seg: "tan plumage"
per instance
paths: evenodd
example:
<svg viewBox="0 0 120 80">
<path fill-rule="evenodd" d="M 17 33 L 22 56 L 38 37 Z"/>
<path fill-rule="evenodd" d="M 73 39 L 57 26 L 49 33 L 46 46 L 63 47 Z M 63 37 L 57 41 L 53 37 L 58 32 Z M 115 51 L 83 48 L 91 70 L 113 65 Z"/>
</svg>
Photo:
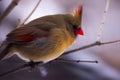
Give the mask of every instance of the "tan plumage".
<svg viewBox="0 0 120 80">
<path fill-rule="evenodd" d="M 18 52 L 20 57 L 28 60 L 37 61 L 47 62 L 57 58 L 58 57 L 63 54 L 63 53 L 67 48 L 73 44 L 76 38 L 77 33 L 76 35 L 75 31 L 80 28 L 82 12 L 82 6 L 81 6 L 78 8 L 79 12 L 77 11 L 74 16 L 70 14 L 61 14 L 45 16 L 34 20 L 30 22 L 22 27 L 18 28 L 14 30 L 10 33 L 7 36 L 7 38 L 5 42 L 8 42 L 5 44 L 10 45 L 12 46 L 8 48 L 6 48 L 10 50 L 6 53 L 13 54 L 13 52 Z M 0 53 L 1 54 L 5 52 L 5 50 L 2 50 Z M 4 57 L 3 55 L 0 59 L 2 59 Z M 81 9 L 81 14 L 80 12 Z"/>
</svg>

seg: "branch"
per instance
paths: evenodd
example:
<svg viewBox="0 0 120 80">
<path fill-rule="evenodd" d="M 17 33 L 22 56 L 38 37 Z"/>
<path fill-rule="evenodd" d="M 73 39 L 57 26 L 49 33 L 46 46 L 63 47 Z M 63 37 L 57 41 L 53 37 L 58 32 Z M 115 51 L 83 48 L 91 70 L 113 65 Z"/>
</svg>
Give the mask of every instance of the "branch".
<svg viewBox="0 0 120 80">
<path fill-rule="evenodd" d="M 20 27 L 24 25 L 24 24 L 31 16 L 35 11 L 39 5 L 41 1 L 42 0 L 39 0 L 36 5 L 31 12 L 27 17 L 20 25 Z"/>
<path fill-rule="evenodd" d="M 16 7 L 14 6 L 17 6 L 20 0 L 13 0 L 7 8 L 2 14 L 0 17 L 0 25 L 1 23 L 6 16 Z"/>
<path fill-rule="evenodd" d="M 65 52 L 64 53 L 62 56 L 67 55 L 74 52 L 82 50 L 88 48 L 96 46 L 101 46 L 102 45 L 115 43 L 120 42 L 120 40 L 114 40 L 116 41 L 103 42 L 97 41 L 94 43 L 92 43 L 88 45 L 86 45 L 76 49 Z"/>
<path fill-rule="evenodd" d="M 101 20 L 98 32 L 97 37 L 97 41 L 101 41 L 100 40 L 102 33 L 103 28 L 105 23 L 105 21 L 107 14 L 110 2 L 110 0 L 107 0 L 104 12 Z"/>
<path fill-rule="evenodd" d="M 24 70 L 26 70 L 33 67 L 31 66 L 34 65 L 38 65 L 42 62 L 35 62 L 33 63 L 26 63 L 14 69 L 8 71 L 1 74 L 0 73 L 0 77 L 3 77 L 8 75 L 14 73 Z"/>
<path fill-rule="evenodd" d="M 0 73 L 0 77 L 3 77 L 8 75 L 14 73 L 21 71 L 26 70 L 30 68 L 34 68 L 37 64 L 37 67 L 40 63 L 41 65 L 41 62 L 31 62 L 33 63 L 29 62 L 27 63 L 26 63 L 16 68 L 1 74 Z M 62 62 L 60 61 L 65 62 L 77 62 L 75 63 L 83 62 L 94 63 L 98 63 L 98 61 L 90 61 L 76 60 L 69 60 L 58 58 L 59 59 L 55 59 L 55 61 L 59 61 Z"/>
<path fill-rule="evenodd" d="M 99 42 L 97 41 L 94 43 L 81 47 L 77 49 L 71 50 L 66 52 L 61 56 L 67 55 L 74 52 L 82 50 L 88 48 L 98 45 L 101 46 L 99 45 L 104 45 L 113 43 L 120 42 L 120 40 L 116 40 L 116 41 L 103 42 Z M 33 64 L 34 66 L 37 65 L 41 64 L 41 62 L 33 62 L 32 64 L 30 63 L 24 64 L 21 66 L 17 68 L 11 70 L 4 73 L 0 74 L 0 77 L 3 77 L 9 75 L 9 74 L 17 72 L 28 69 L 29 67 L 30 69 Z M 59 59 L 59 58 L 55 60 L 59 61 L 70 62 L 89 62 L 98 63 L 98 61 L 89 61 L 75 60 L 69 60 Z"/>
<path fill-rule="evenodd" d="M 82 62 L 93 63 L 98 63 L 98 61 L 91 61 L 87 60 L 89 61 L 85 60 L 70 60 L 59 58 L 54 60 L 58 61 L 62 62 L 60 61 L 65 62 L 74 62 L 78 63 Z"/>
</svg>

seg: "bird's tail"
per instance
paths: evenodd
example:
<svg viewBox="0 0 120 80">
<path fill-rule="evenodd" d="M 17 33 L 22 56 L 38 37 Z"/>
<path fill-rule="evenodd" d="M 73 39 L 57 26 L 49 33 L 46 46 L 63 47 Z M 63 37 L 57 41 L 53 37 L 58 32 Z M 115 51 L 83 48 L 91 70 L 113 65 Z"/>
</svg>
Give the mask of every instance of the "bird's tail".
<svg viewBox="0 0 120 80">
<path fill-rule="evenodd" d="M 2 60 L 9 52 L 9 50 L 11 46 L 11 44 L 6 42 L 5 40 L 0 46 L 0 60 Z"/>
</svg>

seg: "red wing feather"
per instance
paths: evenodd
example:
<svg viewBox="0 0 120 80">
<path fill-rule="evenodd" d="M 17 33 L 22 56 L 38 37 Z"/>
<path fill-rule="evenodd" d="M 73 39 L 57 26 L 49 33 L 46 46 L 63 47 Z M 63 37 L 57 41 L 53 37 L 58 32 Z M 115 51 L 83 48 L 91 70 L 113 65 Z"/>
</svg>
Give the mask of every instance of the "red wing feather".
<svg viewBox="0 0 120 80">
<path fill-rule="evenodd" d="M 20 36 L 19 36 L 15 39 L 18 41 L 32 41 L 36 39 L 37 38 L 32 35 L 22 35 Z"/>
<path fill-rule="evenodd" d="M 29 27 L 25 26 L 26 27 L 21 27 L 14 30 L 10 33 L 7 35 L 7 39 L 14 41 L 32 41 L 38 38 L 47 37 L 49 34 L 49 32 L 45 31 L 44 30 L 33 27 Z"/>
</svg>

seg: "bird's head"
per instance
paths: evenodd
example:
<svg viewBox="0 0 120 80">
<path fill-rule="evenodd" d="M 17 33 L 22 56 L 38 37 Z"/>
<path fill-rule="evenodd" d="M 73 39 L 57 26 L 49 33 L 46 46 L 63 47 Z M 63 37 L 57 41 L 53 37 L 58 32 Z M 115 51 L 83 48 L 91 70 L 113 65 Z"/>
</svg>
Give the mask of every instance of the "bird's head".
<svg viewBox="0 0 120 80">
<path fill-rule="evenodd" d="M 68 17 L 69 21 L 69 22 L 72 26 L 76 35 L 78 34 L 83 35 L 84 35 L 84 33 L 81 27 L 82 19 L 82 14 L 83 6 L 81 5 L 73 12 L 72 16 L 71 14 L 68 14 L 69 19 Z"/>
</svg>

